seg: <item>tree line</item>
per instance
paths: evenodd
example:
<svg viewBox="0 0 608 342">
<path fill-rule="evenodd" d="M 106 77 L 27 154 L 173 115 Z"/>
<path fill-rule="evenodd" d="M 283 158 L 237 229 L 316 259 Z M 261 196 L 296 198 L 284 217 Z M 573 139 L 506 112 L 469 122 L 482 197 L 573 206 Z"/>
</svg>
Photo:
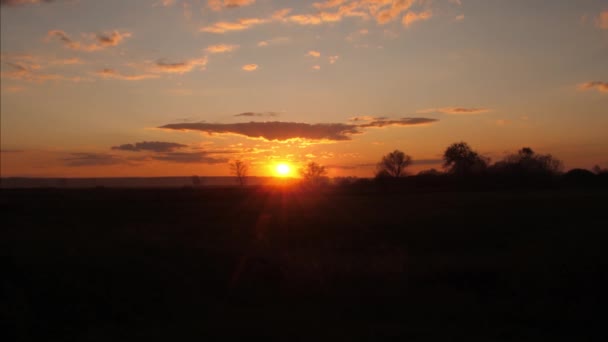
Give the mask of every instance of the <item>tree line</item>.
<svg viewBox="0 0 608 342">
<path fill-rule="evenodd" d="M 563 162 L 550 154 L 539 154 L 529 147 L 524 147 L 515 153 L 507 155 L 503 159 L 491 164 L 490 159 L 480 154 L 465 142 L 456 142 L 447 147 L 442 156 L 443 166 L 443 171 L 432 169 L 419 172 L 418 176 L 448 176 L 462 178 L 471 178 L 475 176 L 493 176 L 507 178 L 547 178 L 562 174 L 564 169 Z M 406 169 L 415 162 L 411 156 L 399 150 L 395 150 L 382 157 L 376 165 L 374 178 L 379 181 L 402 178 L 410 175 Z M 319 186 L 328 182 L 326 167 L 312 161 L 299 170 L 303 184 L 310 186 Z M 240 185 L 244 186 L 249 169 L 248 165 L 239 159 L 229 163 L 231 173 L 236 177 Z M 575 169 L 568 172 L 573 177 L 586 178 L 596 175 L 608 176 L 608 170 L 597 165 L 593 168 L 593 172 L 581 169 Z"/>
</svg>

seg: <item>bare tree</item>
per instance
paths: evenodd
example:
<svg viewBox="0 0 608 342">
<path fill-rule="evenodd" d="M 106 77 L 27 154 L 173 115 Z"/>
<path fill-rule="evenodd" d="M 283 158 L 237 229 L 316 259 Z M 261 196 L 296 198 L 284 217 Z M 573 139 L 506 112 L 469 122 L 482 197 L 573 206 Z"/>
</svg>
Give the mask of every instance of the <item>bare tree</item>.
<svg viewBox="0 0 608 342">
<path fill-rule="evenodd" d="M 304 167 L 299 170 L 300 174 L 303 179 L 304 183 L 311 186 L 316 186 L 320 185 L 327 175 L 327 171 L 325 167 L 311 161 Z"/>
<path fill-rule="evenodd" d="M 235 160 L 229 164 L 230 168 L 232 174 L 236 176 L 240 185 L 240 186 L 244 186 L 245 184 L 249 169 L 249 165 L 244 162 L 240 160 Z"/>
<path fill-rule="evenodd" d="M 412 164 L 412 158 L 408 155 L 401 151 L 396 150 L 384 156 L 383 156 L 382 160 L 377 164 L 377 168 L 376 175 L 377 178 L 390 177 L 398 178 L 399 177 L 403 177 L 406 175 L 405 168 Z"/>
<path fill-rule="evenodd" d="M 478 173 L 484 171 L 487 167 L 489 159 L 480 155 L 476 152 L 465 142 L 459 142 L 451 145 L 445 150 L 443 158 L 444 160 L 444 168 L 450 173 L 458 175 L 468 175 Z"/>
</svg>

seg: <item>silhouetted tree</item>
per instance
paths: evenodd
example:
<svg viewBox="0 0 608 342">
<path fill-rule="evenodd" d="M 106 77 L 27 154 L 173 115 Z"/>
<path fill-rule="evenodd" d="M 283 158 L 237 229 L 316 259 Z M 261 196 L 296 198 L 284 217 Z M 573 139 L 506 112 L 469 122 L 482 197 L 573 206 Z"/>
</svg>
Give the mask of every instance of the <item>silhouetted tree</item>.
<svg viewBox="0 0 608 342">
<path fill-rule="evenodd" d="M 480 155 L 476 152 L 465 142 L 459 142 L 451 145 L 446 149 L 443 156 L 444 162 L 444 167 L 449 173 L 457 175 L 468 175 L 483 172 L 487 167 L 489 159 Z"/>
<path fill-rule="evenodd" d="M 192 181 L 193 186 L 197 187 L 200 186 L 201 182 L 200 177 L 196 175 L 193 175 L 191 179 Z"/>
<path fill-rule="evenodd" d="M 299 170 L 299 171 L 304 183 L 311 186 L 318 186 L 324 181 L 327 174 L 327 171 L 325 167 L 311 161 L 304 167 Z"/>
<path fill-rule="evenodd" d="M 246 178 L 248 174 L 249 168 L 248 164 L 240 160 L 235 160 L 229 164 L 230 166 L 231 173 L 236 176 L 240 186 L 244 186 L 246 181 Z"/>
<path fill-rule="evenodd" d="M 396 150 L 382 157 L 381 161 L 377 165 L 376 178 L 381 178 L 392 177 L 396 178 L 406 176 L 405 168 L 412 163 L 412 158 L 408 155 L 401 151 Z"/>
<path fill-rule="evenodd" d="M 608 174 L 608 168 L 602 168 L 598 165 L 595 165 L 592 170 L 594 170 L 592 171 L 598 175 L 604 175 Z"/>
<path fill-rule="evenodd" d="M 530 147 L 524 147 L 515 154 L 510 155 L 504 158 L 503 161 L 496 163 L 492 168 L 495 172 L 512 174 L 529 175 L 550 175 L 559 173 L 562 170 L 563 166 L 562 162 L 549 154 L 536 154 Z"/>
</svg>

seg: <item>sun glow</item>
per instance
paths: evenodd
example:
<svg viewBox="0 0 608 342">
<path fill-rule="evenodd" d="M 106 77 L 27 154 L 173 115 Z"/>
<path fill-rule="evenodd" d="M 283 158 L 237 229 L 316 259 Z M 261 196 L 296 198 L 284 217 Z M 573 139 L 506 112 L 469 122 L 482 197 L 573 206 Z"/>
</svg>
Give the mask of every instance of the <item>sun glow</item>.
<svg viewBox="0 0 608 342">
<path fill-rule="evenodd" d="M 288 177 L 291 173 L 291 166 L 285 163 L 280 163 L 275 166 L 275 171 L 277 176 L 282 177 Z"/>
</svg>

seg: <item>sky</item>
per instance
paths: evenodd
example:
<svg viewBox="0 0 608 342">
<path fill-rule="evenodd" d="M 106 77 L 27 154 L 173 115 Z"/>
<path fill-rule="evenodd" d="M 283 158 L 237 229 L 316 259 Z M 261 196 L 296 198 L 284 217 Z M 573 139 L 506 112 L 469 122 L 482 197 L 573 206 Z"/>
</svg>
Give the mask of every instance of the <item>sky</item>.
<svg viewBox="0 0 608 342">
<path fill-rule="evenodd" d="M 248 162 L 252 176 L 272 176 L 275 164 L 284 162 L 296 169 L 311 160 L 327 167 L 330 177 L 372 177 L 380 157 L 398 148 L 414 159 L 410 173 L 432 168 L 441 169 L 442 152 L 452 143 L 462 141 L 495 162 L 527 145 L 539 153 L 550 153 L 564 162 L 566 168 L 608 167 L 608 0 L 205 0 L 1 0 L 1 94 L 0 171 L 2 177 L 76 177 L 229 176 L 228 162 L 238 159 Z"/>
</svg>

